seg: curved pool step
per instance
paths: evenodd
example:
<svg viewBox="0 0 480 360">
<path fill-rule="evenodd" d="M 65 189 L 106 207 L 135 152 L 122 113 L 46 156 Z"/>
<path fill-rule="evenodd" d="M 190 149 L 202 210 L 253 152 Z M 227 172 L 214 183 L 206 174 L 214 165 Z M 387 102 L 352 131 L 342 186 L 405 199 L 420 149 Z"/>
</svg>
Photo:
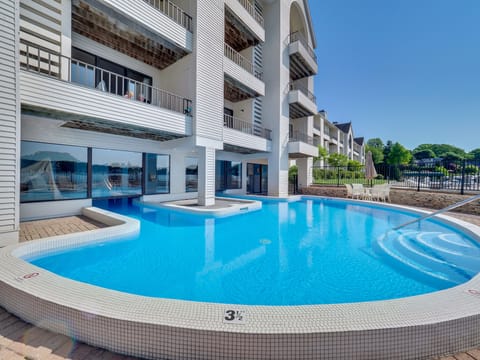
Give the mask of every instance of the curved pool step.
<svg viewBox="0 0 480 360">
<path fill-rule="evenodd" d="M 392 240 L 392 247 L 400 254 L 434 271 L 440 271 L 454 278 L 460 276 L 459 280 L 463 281 L 467 280 L 479 271 L 478 267 L 473 266 L 470 262 L 459 258 L 453 261 L 433 252 L 431 248 L 423 246 L 423 244 L 418 241 L 418 234 L 400 234 L 397 238 Z"/>
<path fill-rule="evenodd" d="M 412 259 L 408 254 L 408 249 L 401 249 L 402 245 L 398 245 L 397 237 L 388 236 L 380 239 L 376 243 L 375 250 L 382 258 L 387 258 L 390 263 L 398 269 L 408 275 L 412 276 L 431 285 L 435 285 L 441 287 L 449 287 L 457 285 L 469 279 L 470 278 L 459 274 L 456 271 L 445 266 L 440 270 L 436 270 L 420 261 L 419 254 L 417 259 Z M 439 268 L 438 262 L 435 267 Z"/>
<path fill-rule="evenodd" d="M 453 263 L 473 273 L 477 273 L 480 272 L 480 249 L 473 244 L 465 242 L 465 244 L 461 246 L 450 241 L 444 241 L 446 237 L 455 234 L 438 234 L 434 236 L 430 233 L 420 232 L 410 241 L 416 243 L 416 246 L 421 249 L 426 253 L 449 263 Z"/>
</svg>

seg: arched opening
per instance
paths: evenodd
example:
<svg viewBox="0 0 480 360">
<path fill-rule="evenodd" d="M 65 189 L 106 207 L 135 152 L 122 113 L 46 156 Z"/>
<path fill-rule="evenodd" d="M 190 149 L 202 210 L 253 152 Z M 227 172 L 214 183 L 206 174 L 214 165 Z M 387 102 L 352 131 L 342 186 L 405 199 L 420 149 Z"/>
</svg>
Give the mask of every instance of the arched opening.
<svg viewBox="0 0 480 360">
<path fill-rule="evenodd" d="M 300 33 L 304 38 L 304 39 L 308 41 L 308 35 L 307 26 L 305 20 L 305 18 L 301 9 L 297 3 L 293 2 L 290 9 L 290 32 L 291 34 L 296 33 Z"/>
</svg>

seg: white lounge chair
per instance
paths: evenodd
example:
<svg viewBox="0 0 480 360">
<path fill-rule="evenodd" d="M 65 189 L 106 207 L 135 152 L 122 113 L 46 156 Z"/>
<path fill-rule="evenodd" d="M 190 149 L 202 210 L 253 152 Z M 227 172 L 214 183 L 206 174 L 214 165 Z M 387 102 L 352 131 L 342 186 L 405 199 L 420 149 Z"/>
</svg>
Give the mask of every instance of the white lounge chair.
<svg viewBox="0 0 480 360">
<path fill-rule="evenodd" d="M 353 183 L 355 184 L 351 184 L 352 188 L 352 198 L 361 199 L 365 199 L 365 190 L 363 186 L 363 184 L 357 184 Z"/>
<path fill-rule="evenodd" d="M 349 198 L 353 198 L 352 185 L 350 184 L 345 184 L 345 185 L 347 192 L 347 196 L 345 197 Z"/>
</svg>

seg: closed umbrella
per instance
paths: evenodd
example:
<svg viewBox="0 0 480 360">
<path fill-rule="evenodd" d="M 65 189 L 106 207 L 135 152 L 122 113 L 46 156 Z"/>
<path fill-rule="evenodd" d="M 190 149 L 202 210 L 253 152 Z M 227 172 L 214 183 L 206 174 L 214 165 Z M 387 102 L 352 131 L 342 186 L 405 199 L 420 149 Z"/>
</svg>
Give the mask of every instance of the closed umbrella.
<svg viewBox="0 0 480 360">
<path fill-rule="evenodd" d="M 366 156 L 365 167 L 365 176 L 367 180 L 371 180 L 377 176 L 377 173 L 374 165 L 371 151 L 368 151 Z"/>
</svg>

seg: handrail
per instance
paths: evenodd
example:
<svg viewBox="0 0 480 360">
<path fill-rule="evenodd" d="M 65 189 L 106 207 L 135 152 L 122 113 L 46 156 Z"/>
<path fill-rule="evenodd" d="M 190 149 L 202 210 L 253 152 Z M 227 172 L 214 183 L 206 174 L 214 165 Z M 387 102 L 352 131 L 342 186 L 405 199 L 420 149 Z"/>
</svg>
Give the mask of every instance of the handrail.
<svg viewBox="0 0 480 360">
<path fill-rule="evenodd" d="M 224 126 L 228 128 L 234 129 L 252 135 L 261 137 L 271 141 L 271 130 L 259 126 L 255 126 L 250 122 L 237 118 L 227 114 L 224 114 Z"/>
<path fill-rule="evenodd" d="M 289 83 L 289 87 L 290 91 L 294 90 L 298 90 L 305 94 L 312 102 L 316 103 L 316 96 L 304 86 L 299 84 L 299 82 L 293 81 Z"/>
<path fill-rule="evenodd" d="M 224 43 L 224 52 L 225 56 L 241 67 L 245 70 L 261 80 L 263 76 L 262 69 L 257 66 L 253 65 L 252 62 L 239 53 L 226 43 Z"/>
<path fill-rule="evenodd" d="M 264 19 L 263 17 L 255 7 L 249 0 L 238 0 L 238 1 L 250 14 L 263 28 L 264 26 Z"/>
<path fill-rule="evenodd" d="M 143 0 L 148 4 L 161 12 L 180 25 L 188 30 L 188 31 L 193 32 L 192 17 L 183 11 L 180 7 L 173 3 L 169 0 Z"/>
<path fill-rule="evenodd" d="M 300 32 L 296 31 L 290 34 L 290 43 L 295 43 L 293 42 L 299 41 L 307 50 L 309 54 L 315 61 L 316 62 L 317 61 L 317 57 L 313 48 L 309 45 L 307 40 L 304 35 Z"/>
<path fill-rule="evenodd" d="M 410 225 L 414 223 L 419 222 L 437 215 L 441 214 L 445 212 L 462 206 L 468 203 L 472 202 L 476 200 L 480 200 L 480 194 L 476 195 L 469 198 L 453 204 L 444 208 L 429 214 L 427 214 L 419 218 L 409 221 L 398 226 L 393 228 L 392 230 L 398 230 L 406 226 Z"/>
<path fill-rule="evenodd" d="M 305 143 L 312 145 L 314 145 L 313 138 L 313 137 L 308 135 L 308 134 L 298 131 L 291 131 L 289 134 L 289 142 L 297 142 L 297 141 Z"/>
<path fill-rule="evenodd" d="M 177 95 L 133 79 L 75 59 L 70 58 L 43 48 L 24 43 L 22 43 L 20 54 L 21 58 L 20 67 L 28 71 L 32 71 L 69 82 L 78 84 L 123 97 L 188 115 L 191 115 L 192 109 L 192 101 Z M 67 74 L 62 73 L 62 67 L 67 68 Z"/>
</svg>

